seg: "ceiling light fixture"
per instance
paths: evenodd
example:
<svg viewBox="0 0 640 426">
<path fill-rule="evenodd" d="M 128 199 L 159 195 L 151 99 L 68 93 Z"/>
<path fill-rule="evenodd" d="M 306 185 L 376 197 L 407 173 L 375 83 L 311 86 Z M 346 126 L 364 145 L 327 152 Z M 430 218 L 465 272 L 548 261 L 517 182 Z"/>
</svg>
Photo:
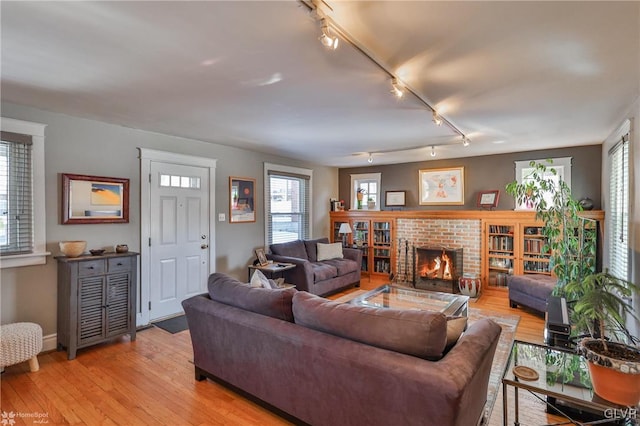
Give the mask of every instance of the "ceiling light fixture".
<svg viewBox="0 0 640 426">
<path fill-rule="evenodd" d="M 433 121 L 437 126 L 441 126 L 443 122 L 442 118 L 439 115 L 434 109 L 433 111 Z"/>
<path fill-rule="evenodd" d="M 399 99 L 403 97 L 404 93 L 404 87 L 400 84 L 396 78 L 393 78 L 391 84 L 392 89 L 391 92 L 395 97 Z"/>
<path fill-rule="evenodd" d="M 435 157 L 436 155 L 435 146 L 430 147 L 432 148 L 431 153 L 430 152 L 431 157 Z"/>
<path fill-rule="evenodd" d="M 393 86 L 394 82 L 398 82 L 395 77 L 395 73 L 390 66 L 384 63 L 379 59 L 365 46 L 334 21 L 327 17 L 326 9 L 333 13 L 333 8 L 323 0 L 298 0 L 299 3 L 304 6 L 310 11 L 313 18 L 321 21 L 322 35 L 320 39 L 323 45 L 332 50 L 338 47 L 339 38 L 346 42 L 366 57 L 375 65 L 393 79 L 392 86 L 394 95 L 400 97 Z M 434 121 L 439 127 L 443 124 L 447 126 L 451 131 L 464 138 L 464 133 L 450 121 L 436 113 L 435 108 L 432 103 L 421 94 L 402 82 L 398 87 L 402 90 L 403 94 L 408 92 L 411 95 L 429 110 L 433 112 L 434 117 Z"/>
<path fill-rule="evenodd" d="M 372 154 L 369 154 L 369 156 L 367 160 L 367 162 L 371 164 L 372 162 L 373 164 L 373 158 Z"/>
<path fill-rule="evenodd" d="M 467 137 L 463 135 L 462 138 L 462 144 L 464 147 L 468 147 L 470 143 L 468 138 Z"/>
<path fill-rule="evenodd" d="M 333 50 L 337 49 L 339 44 L 339 40 L 337 36 L 333 36 L 331 35 L 328 23 L 326 19 L 322 19 L 322 24 L 321 28 L 322 34 L 319 39 L 324 46 L 329 49 Z"/>
</svg>

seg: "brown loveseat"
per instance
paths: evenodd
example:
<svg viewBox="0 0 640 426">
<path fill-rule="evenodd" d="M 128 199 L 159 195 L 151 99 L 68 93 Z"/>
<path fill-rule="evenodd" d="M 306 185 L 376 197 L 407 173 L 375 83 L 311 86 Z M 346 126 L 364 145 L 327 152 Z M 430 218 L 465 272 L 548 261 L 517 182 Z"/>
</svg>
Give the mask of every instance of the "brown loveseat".
<svg viewBox="0 0 640 426">
<path fill-rule="evenodd" d="M 324 238 L 309 240 L 298 240 L 270 245 L 270 253 L 266 256 L 275 262 L 295 263 L 296 268 L 284 272 L 285 281 L 296 285 L 297 290 L 306 291 L 313 294 L 324 296 L 348 287 L 360 285 L 362 254 L 360 250 L 348 248 L 342 248 L 343 258 L 336 258 L 318 261 L 317 250 L 317 243 L 329 244 L 329 240 Z"/>
<path fill-rule="evenodd" d="M 341 304 L 293 289 L 273 289 L 253 288 L 223 274 L 212 274 L 209 279 L 209 294 L 195 296 L 183 302 L 192 339 L 196 380 L 211 378 L 297 422 L 319 426 L 377 425 L 466 426 L 477 424 L 483 415 L 491 366 L 501 329 L 495 322 L 485 319 L 473 323 L 445 355 L 447 321 L 443 314 L 425 311 L 406 311 Z"/>
</svg>

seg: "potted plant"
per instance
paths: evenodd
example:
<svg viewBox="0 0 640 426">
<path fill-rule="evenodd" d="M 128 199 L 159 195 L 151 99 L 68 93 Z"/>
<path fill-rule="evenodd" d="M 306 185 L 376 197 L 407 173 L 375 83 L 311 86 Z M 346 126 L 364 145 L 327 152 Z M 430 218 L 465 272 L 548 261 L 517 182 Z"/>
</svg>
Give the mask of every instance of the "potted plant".
<svg viewBox="0 0 640 426">
<path fill-rule="evenodd" d="M 631 335 L 626 326 L 627 315 L 637 320 L 630 303 L 626 300 L 640 287 L 630 282 L 618 278 L 606 271 L 588 275 L 581 282 L 573 281 L 566 284 L 567 292 L 580 292 L 583 296 L 576 301 L 573 309 L 574 327 L 578 332 L 585 331 L 590 335 L 579 342 L 578 351 L 587 359 L 594 390 L 600 397 L 620 405 L 635 406 L 640 402 L 640 349 L 631 345 L 636 343 L 637 339 Z"/>
<path fill-rule="evenodd" d="M 375 205 L 376 205 L 375 201 L 373 197 L 368 197 L 367 203 L 367 207 L 370 211 L 371 210 L 375 209 Z"/>
<path fill-rule="evenodd" d="M 531 161 L 532 172 L 520 183 L 513 181 L 506 186 L 506 191 L 515 198 L 517 205 L 524 205 L 535 210 L 537 219 L 543 222 L 542 233 L 546 239 L 546 243 L 542 250 L 549 253 L 552 273 L 557 277 L 558 283 L 554 291 L 554 295 L 566 297 L 568 301 L 580 298 L 580 293 L 568 294 L 565 288 L 566 284 L 571 281 L 579 281 L 584 277 L 595 272 L 595 262 L 596 242 L 595 238 L 585 238 L 585 219 L 581 218 L 579 214 L 583 209 L 579 202 L 572 197 L 570 188 L 564 181 L 555 179 L 557 171 L 551 167 L 553 160 L 547 160 L 543 163 Z"/>
<path fill-rule="evenodd" d="M 554 179 L 556 171 L 548 166 L 553 163 L 549 159 L 545 164 L 533 161 L 529 164 L 533 170 L 521 184 L 515 181 L 508 184 L 505 190 L 515 198 L 518 205 L 524 204 L 536 210 L 536 218 L 544 222 L 542 232 L 547 241 L 543 250 L 550 252 L 550 261 L 553 265 L 552 271 L 559 281 L 553 293 L 567 299 L 568 304 L 573 306 L 571 311 L 572 335 L 587 333 L 591 337 L 581 340 L 578 346 L 579 350 L 587 359 L 594 391 L 603 398 L 622 405 L 636 405 L 640 399 L 640 351 L 631 345 L 637 340 L 630 334 L 625 326 L 626 315 L 634 317 L 631 306 L 625 299 L 639 289 L 636 285 L 613 276 L 608 271 L 595 273 L 595 239 L 585 237 L 585 221 L 578 213 L 583 210 L 579 202 L 572 197 L 570 189 L 563 181 Z M 601 379 L 601 372 L 611 373 L 616 377 Z M 620 388 L 626 388 L 621 394 L 616 393 Z"/>
</svg>

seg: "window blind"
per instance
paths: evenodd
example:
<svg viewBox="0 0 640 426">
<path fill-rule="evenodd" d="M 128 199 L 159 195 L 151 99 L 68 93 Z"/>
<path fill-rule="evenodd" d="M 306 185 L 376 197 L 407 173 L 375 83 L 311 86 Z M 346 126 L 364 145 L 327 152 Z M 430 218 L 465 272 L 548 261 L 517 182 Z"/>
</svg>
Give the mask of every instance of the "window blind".
<svg viewBox="0 0 640 426">
<path fill-rule="evenodd" d="M 32 141 L 31 136 L 7 132 L 1 132 L 0 151 L 0 255 L 7 255 L 33 253 L 33 207 L 32 184 Z"/>
<path fill-rule="evenodd" d="M 265 209 L 267 213 L 267 243 L 272 244 L 310 238 L 310 176 L 269 170 L 266 185 L 266 204 Z"/>
<path fill-rule="evenodd" d="M 609 249 L 609 271 L 615 276 L 622 279 L 628 280 L 629 250 L 628 232 L 629 212 L 629 153 L 628 134 L 609 151 L 609 211 L 607 215 L 609 219 L 609 233 L 608 237 Z"/>
</svg>

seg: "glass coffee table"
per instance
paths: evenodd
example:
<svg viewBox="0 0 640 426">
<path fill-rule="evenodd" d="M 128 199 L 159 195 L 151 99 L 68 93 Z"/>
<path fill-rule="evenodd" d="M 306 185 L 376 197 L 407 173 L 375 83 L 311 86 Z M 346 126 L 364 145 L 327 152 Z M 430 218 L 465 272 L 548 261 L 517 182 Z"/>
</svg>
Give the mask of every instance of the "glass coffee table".
<svg viewBox="0 0 640 426">
<path fill-rule="evenodd" d="M 506 426 L 508 422 L 508 410 L 507 391 L 509 386 L 514 387 L 514 425 L 519 425 L 519 411 L 518 390 L 523 389 L 547 405 L 547 412 L 565 417 L 567 422 L 561 424 L 574 424 L 579 425 L 608 423 L 614 420 L 627 420 L 623 424 L 637 424 L 638 407 L 622 407 L 601 398 L 594 393 L 585 359 L 576 353 L 565 349 L 524 342 L 516 340 L 513 344 L 508 362 L 503 373 L 503 424 Z"/>
<path fill-rule="evenodd" d="M 443 313 L 448 316 L 468 316 L 468 297 L 462 295 L 414 289 L 405 287 L 390 285 L 384 285 L 354 298 L 349 303 L 355 305 L 399 309 L 429 310 Z"/>
</svg>

